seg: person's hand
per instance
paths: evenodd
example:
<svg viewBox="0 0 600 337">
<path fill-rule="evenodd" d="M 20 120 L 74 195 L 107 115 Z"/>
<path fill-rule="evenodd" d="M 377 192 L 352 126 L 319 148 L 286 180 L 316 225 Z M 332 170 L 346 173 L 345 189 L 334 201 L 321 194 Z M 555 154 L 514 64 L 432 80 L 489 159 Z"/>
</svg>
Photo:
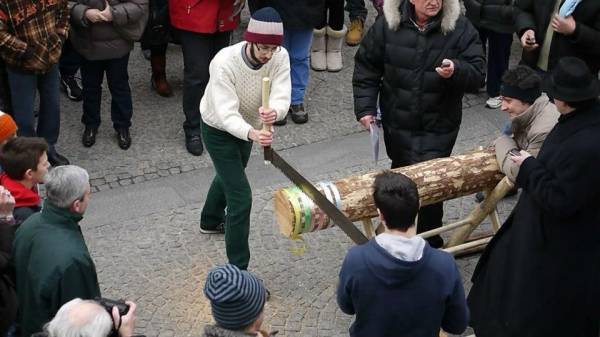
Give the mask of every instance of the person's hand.
<svg viewBox="0 0 600 337">
<path fill-rule="evenodd" d="M 519 153 L 519 155 L 513 155 L 509 153 L 510 159 L 516 164 L 520 167 L 523 162 L 523 161 L 532 156 L 531 154 L 526 151 L 522 150 Z"/>
<path fill-rule="evenodd" d="M 451 77 L 455 71 L 455 67 L 454 62 L 448 59 L 444 59 L 441 64 L 449 63 L 449 65 L 444 67 L 440 66 L 435 68 L 436 72 L 443 78 L 447 79 Z"/>
<path fill-rule="evenodd" d="M 133 333 L 135 326 L 136 315 L 135 317 L 136 304 L 131 301 L 125 301 L 125 303 L 129 305 L 129 309 L 127 314 L 123 316 L 120 316 L 118 310 L 115 305 L 112 310 L 113 321 L 116 329 L 118 328 L 118 332 L 120 337 L 129 337 L 133 336 Z M 120 327 L 118 326 L 120 321 Z"/>
<path fill-rule="evenodd" d="M 86 19 L 91 22 L 94 23 L 96 23 L 104 21 L 104 19 L 101 13 L 102 12 L 97 9 L 87 9 L 84 14 Z"/>
<path fill-rule="evenodd" d="M 572 15 L 567 17 L 562 17 L 557 14 L 551 19 L 551 25 L 554 31 L 560 33 L 564 35 L 569 35 L 573 34 L 576 28 L 576 22 Z"/>
<path fill-rule="evenodd" d="M 368 130 L 369 130 L 372 123 L 375 123 L 375 117 L 372 115 L 367 115 L 363 117 L 358 121 L 363 125 L 363 127 Z"/>
<path fill-rule="evenodd" d="M 7 189 L 0 185 L 0 218 L 8 219 L 13 217 L 13 212 L 15 204 L 15 199 Z"/>
<path fill-rule="evenodd" d="M 252 129 L 249 131 L 248 138 L 249 138 L 255 142 L 259 143 L 261 146 L 266 147 L 271 145 L 273 141 L 273 133 L 272 131 L 268 131 Z"/>
<path fill-rule="evenodd" d="M 277 115 L 276 110 L 274 109 L 265 109 L 261 106 L 259 109 L 259 114 L 261 121 L 265 124 L 271 125 L 272 124 L 276 121 Z"/>
<path fill-rule="evenodd" d="M 106 0 L 105 3 L 105 9 L 100 12 L 101 18 L 102 16 L 102 21 L 109 22 L 110 22 L 114 19 L 113 18 L 110 5 L 109 4 Z"/>
<path fill-rule="evenodd" d="M 539 45 L 536 40 L 534 30 L 528 29 L 530 30 L 525 31 L 523 35 L 521 37 L 521 44 L 524 49 L 528 51 L 534 50 L 535 49 L 539 47 Z"/>
</svg>

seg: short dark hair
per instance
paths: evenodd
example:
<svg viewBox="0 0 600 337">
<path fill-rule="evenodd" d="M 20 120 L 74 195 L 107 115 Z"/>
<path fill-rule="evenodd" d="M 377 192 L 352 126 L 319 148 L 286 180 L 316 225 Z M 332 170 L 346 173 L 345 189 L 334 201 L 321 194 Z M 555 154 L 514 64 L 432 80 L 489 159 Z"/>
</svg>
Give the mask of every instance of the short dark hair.
<svg viewBox="0 0 600 337">
<path fill-rule="evenodd" d="M 6 143 L 0 150 L 0 165 L 2 166 L 2 170 L 13 180 L 21 180 L 29 169 L 36 171 L 40 159 L 44 153 L 48 151 L 48 147 L 47 143 L 43 138 L 33 137 L 17 137 L 9 140 Z"/>
<path fill-rule="evenodd" d="M 404 231 L 414 225 L 415 218 L 419 209 L 419 197 L 416 184 L 409 178 L 403 174 L 387 171 L 376 176 L 374 183 L 373 197 L 375 204 L 382 214 L 388 228 Z"/>
<path fill-rule="evenodd" d="M 564 101 L 564 103 L 573 108 L 576 110 L 580 110 L 589 108 L 595 104 L 599 103 L 600 101 L 598 98 L 594 98 L 586 100 L 575 102 Z"/>
<path fill-rule="evenodd" d="M 541 86 L 542 80 L 541 76 L 533 69 L 527 66 L 523 65 L 519 65 L 514 68 L 506 71 L 502 78 L 502 82 L 507 85 L 513 86 L 523 90 L 535 88 L 539 88 Z"/>
</svg>

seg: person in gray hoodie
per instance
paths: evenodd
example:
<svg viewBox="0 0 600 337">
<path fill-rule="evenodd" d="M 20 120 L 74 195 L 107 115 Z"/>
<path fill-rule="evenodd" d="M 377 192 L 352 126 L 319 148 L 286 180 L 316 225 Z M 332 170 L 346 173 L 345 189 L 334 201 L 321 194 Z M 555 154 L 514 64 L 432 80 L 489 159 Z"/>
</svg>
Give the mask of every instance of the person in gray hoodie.
<svg viewBox="0 0 600 337">
<path fill-rule="evenodd" d="M 146 24 L 148 16 L 148 0 L 73 0 L 69 2 L 71 18 L 71 33 L 70 38 L 75 49 L 83 58 L 81 69 L 83 92 L 83 108 L 82 123 L 86 126 L 81 141 L 86 148 L 94 145 L 101 120 L 101 103 L 102 83 L 105 72 L 112 98 L 111 107 L 111 115 L 113 126 L 117 133 L 118 146 L 125 150 L 131 146 L 131 139 L 129 131 L 133 111 L 131 93 L 128 78 L 128 61 L 130 52 L 133 48 L 133 42 L 141 36 Z"/>
</svg>

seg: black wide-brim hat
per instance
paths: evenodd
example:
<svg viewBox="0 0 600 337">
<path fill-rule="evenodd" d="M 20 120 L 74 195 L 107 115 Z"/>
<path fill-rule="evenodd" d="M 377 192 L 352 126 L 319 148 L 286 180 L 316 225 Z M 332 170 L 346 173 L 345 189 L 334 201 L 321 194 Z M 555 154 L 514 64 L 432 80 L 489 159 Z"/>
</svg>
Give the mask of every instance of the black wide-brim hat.
<svg viewBox="0 0 600 337">
<path fill-rule="evenodd" d="M 597 74 L 593 75 L 585 62 L 578 58 L 574 57 L 565 57 L 560 59 L 548 78 L 545 82 L 544 89 L 550 97 L 567 102 L 578 102 L 596 98 L 600 95 L 600 84 L 597 78 Z"/>
</svg>

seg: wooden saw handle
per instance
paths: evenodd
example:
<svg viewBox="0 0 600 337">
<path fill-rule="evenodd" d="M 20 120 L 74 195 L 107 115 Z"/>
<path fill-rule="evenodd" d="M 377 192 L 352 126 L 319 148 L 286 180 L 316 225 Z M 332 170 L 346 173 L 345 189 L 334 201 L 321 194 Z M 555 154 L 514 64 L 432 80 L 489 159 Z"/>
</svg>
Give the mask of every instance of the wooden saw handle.
<svg viewBox="0 0 600 337">
<path fill-rule="evenodd" d="M 269 109 L 269 105 L 270 87 L 271 82 L 269 77 L 264 77 L 262 80 L 262 105 L 263 109 Z M 273 125 L 269 124 L 263 123 L 262 130 L 265 131 L 270 131 L 272 126 Z"/>
</svg>

